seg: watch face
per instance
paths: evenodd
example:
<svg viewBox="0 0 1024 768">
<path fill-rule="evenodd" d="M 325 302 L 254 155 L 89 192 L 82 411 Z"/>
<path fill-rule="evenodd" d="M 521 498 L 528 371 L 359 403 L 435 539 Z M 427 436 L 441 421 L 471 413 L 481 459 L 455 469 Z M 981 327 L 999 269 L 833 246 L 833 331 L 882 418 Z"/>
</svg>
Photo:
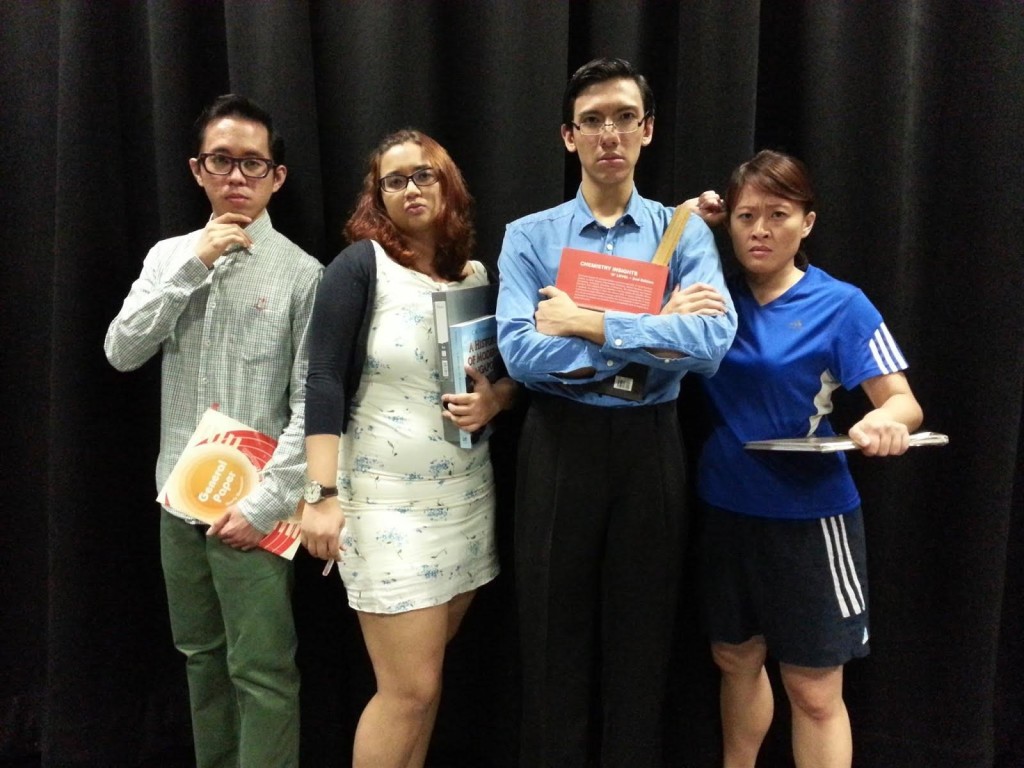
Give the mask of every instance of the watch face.
<svg viewBox="0 0 1024 768">
<path fill-rule="evenodd" d="M 304 499 L 307 503 L 312 504 L 316 503 L 321 499 L 322 487 L 319 483 L 312 481 L 306 485 L 303 493 Z"/>
<path fill-rule="evenodd" d="M 316 504 L 326 498 L 335 497 L 339 494 L 337 487 L 325 487 L 317 481 L 308 481 L 303 491 L 303 499 L 308 504 Z"/>
</svg>

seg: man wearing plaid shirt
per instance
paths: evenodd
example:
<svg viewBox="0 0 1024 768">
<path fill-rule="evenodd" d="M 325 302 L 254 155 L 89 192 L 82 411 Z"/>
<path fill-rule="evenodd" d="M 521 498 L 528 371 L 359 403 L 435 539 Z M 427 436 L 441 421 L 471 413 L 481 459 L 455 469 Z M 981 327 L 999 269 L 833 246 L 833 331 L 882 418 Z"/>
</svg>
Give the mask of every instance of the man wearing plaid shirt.
<svg viewBox="0 0 1024 768">
<path fill-rule="evenodd" d="M 279 441 L 258 488 L 208 527 L 179 510 L 164 508 L 161 514 L 161 555 L 175 646 L 186 656 L 196 757 L 198 767 L 298 766 L 299 678 L 295 662 L 296 638 L 291 609 L 292 563 L 257 547 L 264 534 L 295 511 L 305 479 L 303 440 L 306 328 L 322 266 L 274 229 L 265 206 L 285 181 L 284 145 L 266 112 L 244 97 L 228 94 L 207 107 L 196 122 L 199 153 L 189 160 L 190 170 L 212 205 L 212 215 L 203 229 L 155 244 L 105 338 L 105 354 L 118 371 L 134 370 L 162 351 L 161 442 L 156 474 L 157 488 L 161 488 L 205 410 L 212 407 Z"/>
</svg>

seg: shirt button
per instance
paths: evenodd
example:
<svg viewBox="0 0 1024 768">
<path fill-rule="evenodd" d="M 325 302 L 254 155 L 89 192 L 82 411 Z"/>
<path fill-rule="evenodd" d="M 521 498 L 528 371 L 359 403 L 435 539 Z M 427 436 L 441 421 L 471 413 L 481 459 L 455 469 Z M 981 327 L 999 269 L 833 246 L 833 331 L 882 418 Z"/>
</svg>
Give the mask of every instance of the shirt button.
<svg viewBox="0 0 1024 768">
<path fill-rule="evenodd" d="M 606 366 L 608 367 L 612 367 L 617 363 L 613 360 L 607 360 L 606 362 Z"/>
<path fill-rule="evenodd" d="M 622 339 L 618 338 L 613 341 L 615 346 L 620 347 L 621 347 L 623 343 Z"/>
<path fill-rule="evenodd" d="M 607 243 L 605 247 L 606 251 L 611 252 L 613 249 L 613 243 Z"/>
</svg>

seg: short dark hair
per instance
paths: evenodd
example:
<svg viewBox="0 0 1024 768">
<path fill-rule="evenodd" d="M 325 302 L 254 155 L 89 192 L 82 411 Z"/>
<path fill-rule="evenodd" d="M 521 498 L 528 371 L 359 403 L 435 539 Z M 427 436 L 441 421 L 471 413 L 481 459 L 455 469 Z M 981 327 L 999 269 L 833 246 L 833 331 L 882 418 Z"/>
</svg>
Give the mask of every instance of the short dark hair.
<svg viewBox="0 0 1024 768">
<path fill-rule="evenodd" d="M 573 122 L 575 101 L 581 92 L 590 86 L 612 80 L 630 79 L 636 82 L 641 94 L 644 114 L 653 117 L 655 113 L 655 103 L 653 91 L 645 77 L 637 71 L 633 65 L 624 59 L 604 57 L 595 59 L 581 66 L 569 79 L 563 96 L 563 113 L 562 124 L 567 125 Z"/>
<path fill-rule="evenodd" d="M 238 94 L 230 93 L 218 97 L 201 111 L 194 124 L 197 146 L 197 154 L 202 151 L 206 128 L 215 120 L 226 117 L 238 117 L 262 124 L 267 128 L 271 158 L 278 166 L 285 163 L 285 139 L 275 131 L 271 115 L 261 106 L 247 97 Z"/>
</svg>

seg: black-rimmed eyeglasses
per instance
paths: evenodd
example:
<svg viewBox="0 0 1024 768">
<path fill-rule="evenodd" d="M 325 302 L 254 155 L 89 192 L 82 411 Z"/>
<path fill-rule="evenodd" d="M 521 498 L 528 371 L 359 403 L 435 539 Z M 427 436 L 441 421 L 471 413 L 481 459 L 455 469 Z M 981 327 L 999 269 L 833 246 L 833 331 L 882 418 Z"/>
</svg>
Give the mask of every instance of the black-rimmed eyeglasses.
<svg viewBox="0 0 1024 768">
<path fill-rule="evenodd" d="M 203 153 L 198 156 L 199 163 L 211 175 L 225 176 L 231 174 L 236 166 L 246 178 L 255 179 L 265 178 L 276 165 L 272 160 L 255 157 L 235 158 L 228 155 L 217 153 Z"/>
<path fill-rule="evenodd" d="M 386 175 L 380 179 L 379 185 L 382 192 L 391 193 L 397 193 L 406 190 L 410 180 L 419 188 L 432 185 L 439 181 L 439 176 L 437 170 L 430 168 L 422 168 L 409 175 L 395 173 Z"/>
<path fill-rule="evenodd" d="M 610 129 L 618 134 L 629 134 L 637 131 L 651 115 L 649 111 L 639 118 L 635 118 L 635 113 L 622 114 L 611 121 L 606 121 L 602 118 L 597 116 L 584 116 L 579 123 L 570 122 L 569 124 L 583 135 L 594 136 L 600 135 L 606 129 Z"/>
</svg>

